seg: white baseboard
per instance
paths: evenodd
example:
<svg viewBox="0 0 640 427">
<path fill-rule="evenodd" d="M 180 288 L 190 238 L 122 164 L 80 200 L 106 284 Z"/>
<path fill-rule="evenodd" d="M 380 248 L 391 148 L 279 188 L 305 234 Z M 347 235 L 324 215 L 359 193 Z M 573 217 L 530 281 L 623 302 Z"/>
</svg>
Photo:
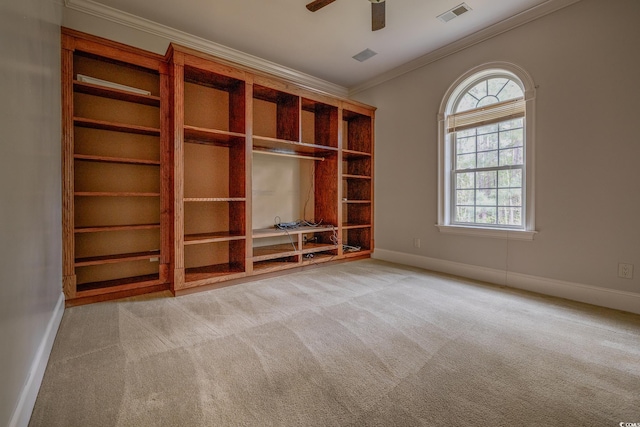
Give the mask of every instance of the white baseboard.
<svg viewBox="0 0 640 427">
<path fill-rule="evenodd" d="M 46 330 L 29 371 L 29 375 L 21 395 L 8 427 L 27 427 L 29 423 L 36 400 L 44 375 L 48 361 L 59 326 L 61 322 L 65 306 L 65 301 L 64 294 L 61 293 L 55 308 L 47 326 Z"/>
<path fill-rule="evenodd" d="M 595 305 L 640 314 L 640 294 L 609 289 L 576 283 L 523 274 L 518 273 L 432 258 L 382 249 L 375 249 L 372 258 L 426 269 L 520 289 Z"/>
</svg>

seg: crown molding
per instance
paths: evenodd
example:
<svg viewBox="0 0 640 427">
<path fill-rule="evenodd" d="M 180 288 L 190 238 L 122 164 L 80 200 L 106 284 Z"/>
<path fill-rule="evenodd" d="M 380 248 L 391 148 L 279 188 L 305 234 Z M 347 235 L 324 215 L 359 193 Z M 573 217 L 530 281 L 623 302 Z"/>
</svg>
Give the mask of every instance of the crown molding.
<svg viewBox="0 0 640 427">
<path fill-rule="evenodd" d="M 166 39 L 177 44 L 197 50 L 204 53 L 210 54 L 228 61 L 293 82 L 306 88 L 344 98 L 348 96 L 348 89 L 344 87 L 255 56 L 228 47 L 152 21 L 115 9 L 90 0 L 64 0 L 65 6 L 70 9 L 90 15 L 128 27 Z"/>
<path fill-rule="evenodd" d="M 533 21 L 578 2 L 579 0 L 548 0 L 543 3 L 470 35 L 406 63 L 387 72 L 381 74 L 359 85 L 350 88 L 348 95 L 351 97 L 363 91 L 410 72 L 438 61 L 446 57 Z"/>
</svg>

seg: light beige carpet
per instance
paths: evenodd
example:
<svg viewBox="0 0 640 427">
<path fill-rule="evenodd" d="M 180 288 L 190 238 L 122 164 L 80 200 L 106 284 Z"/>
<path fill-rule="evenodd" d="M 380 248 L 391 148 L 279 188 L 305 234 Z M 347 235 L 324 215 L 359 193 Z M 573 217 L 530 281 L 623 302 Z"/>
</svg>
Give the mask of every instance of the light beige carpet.
<svg viewBox="0 0 640 427">
<path fill-rule="evenodd" d="M 622 422 L 640 422 L 640 316 L 500 288 L 367 259 L 177 298 L 157 296 L 66 309 L 31 421 L 31 426 L 324 426 L 618 426 Z"/>
</svg>

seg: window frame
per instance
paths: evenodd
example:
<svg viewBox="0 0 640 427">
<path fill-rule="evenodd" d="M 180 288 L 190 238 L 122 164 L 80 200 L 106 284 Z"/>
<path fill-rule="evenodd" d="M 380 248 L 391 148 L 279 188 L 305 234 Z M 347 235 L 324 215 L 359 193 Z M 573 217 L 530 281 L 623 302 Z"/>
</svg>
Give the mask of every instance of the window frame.
<svg viewBox="0 0 640 427">
<path fill-rule="evenodd" d="M 490 62 L 473 68 L 462 75 L 449 87 L 441 103 L 438 115 L 438 220 L 436 226 L 444 233 L 480 236 L 494 238 L 522 240 L 533 240 L 536 233 L 535 228 L 535 199 L 534 195 L 535 187 L 535 99 L 536 89 L 533 80 L 525 70 L 514 64 L 506 62 Z M 523 223 L 522 228 L 504 227 L 497 225 L 467 224 L 452 224 L 452 210 L 455 202 L 452 179 L 453 173 L 453 148 L 450 142 L 452 134 L 447 133 L 447 117 L 455 108 L 460 97 L 475 83 L 493 76 L 507 77 L 520 84 L 523 90 L 525 107 L 524 134 L 524 158 L 522 183 Z"/>
</svg>

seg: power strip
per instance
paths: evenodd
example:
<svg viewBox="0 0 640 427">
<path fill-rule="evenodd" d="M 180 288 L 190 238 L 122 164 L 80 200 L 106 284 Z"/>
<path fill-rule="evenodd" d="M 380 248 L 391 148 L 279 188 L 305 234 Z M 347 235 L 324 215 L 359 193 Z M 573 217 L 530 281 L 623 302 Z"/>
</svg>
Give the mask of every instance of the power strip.
<svg viewBox="0 0 640 427">
<path fill-rule="evenodd" d="M 288 229 L 295 228 L 299 227 L 300 223 L 298 221 L 294 221 L 292 222 L 286 222 L 276 223 L 274 226 L 275 228 L 280 229 Z"/>
</svg>

